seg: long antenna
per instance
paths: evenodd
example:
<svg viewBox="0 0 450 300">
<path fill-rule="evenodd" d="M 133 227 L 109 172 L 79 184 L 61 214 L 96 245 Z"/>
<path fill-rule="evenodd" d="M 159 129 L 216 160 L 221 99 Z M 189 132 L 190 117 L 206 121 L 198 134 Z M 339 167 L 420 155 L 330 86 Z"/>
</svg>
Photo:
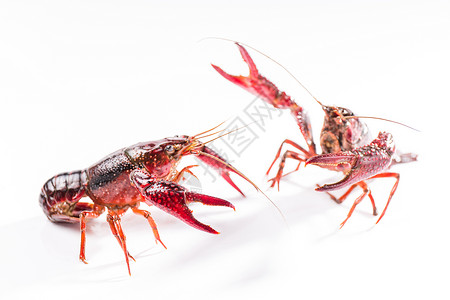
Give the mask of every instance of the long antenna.
<svg viewBox="0 0 450 300">
<path fill-rule="evenodd" d="M 206 133 L 207 133 L 219 127 L 225 123 L 227 121 L 224 121 L 214 127 L 210 129 L 195 135 L 190 138 L 194 138 Z"/>
<path fill-rule="evenodd" d="M 400 122 L 395 121 L 383 118 L 378 117 L 362 116 L 344 116 L 341 118 L 346 119 L 362 119 L 360 118 L 373 119 L 380 120 L 394 123 L 400 125 L 404 126 L 417 132 L 420 132 L 420 130 L 419 130 L 407 125 Z"/>
<path fill-rule="evenodd" d="M 254 121 L 250 123 L 249 123 L 238 128 L 234 129 L 216 137 L 215 138 L 203 143 L 204 144 L 210 143 L 211 142 L 221 137 L 225 136 L 229 134 L 237 131 L 247 127 L 253 124 L 258 122 L 259 121 Z M 224 129 L 224 130 L 217 132 L 217 133 L 221 133 L 225 131 L 227 128 Z M 202 138 L 213 135 L 213 134 L 209 134 L 209 135 L 201 137 Z"/>
</svg>

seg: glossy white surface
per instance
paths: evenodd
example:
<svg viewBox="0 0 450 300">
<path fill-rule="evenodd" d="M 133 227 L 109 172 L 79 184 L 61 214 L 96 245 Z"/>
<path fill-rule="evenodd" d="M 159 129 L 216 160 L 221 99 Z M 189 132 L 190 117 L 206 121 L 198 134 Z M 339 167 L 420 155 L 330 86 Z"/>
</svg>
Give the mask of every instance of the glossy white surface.
<svg viewBox="0 0 450 300">
<path fill-rule="evenodd" d="M 0 220 L 0 295 L 2 299 L 22 299 L 43 294 L 48 299 L 124 299 L 211 299 L 278 298 L 326 299 L 445 298 L 449 296 L 446 275 L 450 267 L 448 235 L 449 225 L 447 129 L 450 7 L 446 1 L 363 1 L 232 2 L 220 5 L 194 1 L 166 4 L 150 1 L 45 1 L 3 1 L 0 5 L 0 131 L 2 168 L 0 174 L 2 212 Z M 129 213 L 122 219 L 129 249 L 138 262 L 131 262 L 132 277 L 128 277 L 123 255 L 103 216 L 88 224 L 86 253 L 88 266 L 78 261 L 80 235 L 77 226 L 60 226 L 48 222 L 37 203 L 40 188 L 48 178 L 58 173 L 87 167 L 111 152 L 134 143 L 179 134 L 191 135 L 212 127 L 225 120 L 233 124 L 247 124 L 253 121 L 246 113 L 257 109 L 266 116 L 264 125 L 253 124 L 248 147 L 229 148 L 217 142 L 217 146 L 228 154 L 233 165 L 257 183 L 283 212 L 286 224 L 268 200 L 237 176 L 232 176 L 248 196 L 244 199 L 221 179 L 216 180 L 202 169 L 193 170 L 201 180 L 203 192 L 232 201 L 237 210 L 192 205 L 196 217 L 222 233 L 217 236 L 198 231 L 155 208 L 150 209 L 167 250 L 154 243 L 152 232 L 144 219 Z M 199 40 L 212 36 L 231 38 L 253 46 L 280 62 L 301 80 L 321 102 L 350 108 L 357 114 L 383 117 L 405 123 L 421 130 L 419 134 L 397 125 L 378 121 L 368 121 L 373 137 L 381 130 L 391 131 L 399 149 L 419 153 L 419 162 L 394 167 L 401 175 L 400 185 L 383 220 L 376 226 L 368 198 L 361 203 L 343 229 L 339 229 L 357 192 L 340 207 L 323 194 L 314 191 L 314 185 L 339 179 L 341 175 L 310 167 L 289 176 L 281 184 L 281 192 L 269 188 L 264 175 L 280 143 L 286 138 L 303 142 L 294 121 L 287 112 L 267 112 L 254 97 L 223 79 L 210 67 L 211 61 L 234 75 L 248 72 L 233 43 L 215 40 Z M 322 120 L 321 108 L 278 65 L 250 50 L 261 72 L 308 109 L 317 142 Z M 394 180 L 385 179 L 369 183 L 380 211 L 383 207 Z M 194 163 L 191 157 L 184 164 Z"/>
</svg>

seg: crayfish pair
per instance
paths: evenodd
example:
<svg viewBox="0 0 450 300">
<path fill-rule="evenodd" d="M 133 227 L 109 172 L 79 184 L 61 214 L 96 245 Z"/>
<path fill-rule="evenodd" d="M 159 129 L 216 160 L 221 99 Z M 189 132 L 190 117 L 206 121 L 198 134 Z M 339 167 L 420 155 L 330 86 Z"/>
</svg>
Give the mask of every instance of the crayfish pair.
<svg viewBox="0 0 450 300">
<path fill-rule="evenodd" d="M 232 166 L 222 157 L 200 140 L 215 134 L 216 127 L 193 136 L 177 136 L 149 142 L 141 143 L 119 150 L 107 156 L 87 169 L 57 175 L 47 181 L 42 188 L 39 201 L 48 219 L 54 222 L 80 223 L 81 234 L 80 260 L 86 263 L 85 255 L 86 225 L 87 219 L 97 218 L 107 210 L 107 221 L 125 256 L 129 274 L 130 274 L 129 258 L 134 259 L 128 252 L 125 235 L 122 230 L 120 217 L 129 209 L 134 213 L 146 218 L 153 231 L 155 239 L 165 247 L 159 236 L 156 224 L 148 211 L 138 208 L 141 202 L 155 206 L 176 217 L 193 227 L 210 233 L 217 234 L 216 230 L 194 218 L 188 204 L 192 202 L 199 202 L 206 205 L 222 206 L 234 208 L 233 204 L 225 200 L 187 190 L 180 183 L 186 173 L 194 175 L 190 169 L 195 165 L 186 166 L 178 172 L 177 167 L 183 156 L 193 155 L 217 171 L 231 186 L 244 195 L 230 177 L 230 173 L 235 173 L 249 182 L 259 190 L 248 178 Z M 323 154 L 318 155 L 311 131 L 308 115 L 302 107 L 295 103 L 293 99 L 260 74 L 249 54 L 243 46 L 236 43 L 243 58 L 250 68 L 249 76 L 232 76 L 213 64 L 214 69 L 225 78 L 259 97 L 277 108 L 290 110 L 307 144 L 306 148 L 288 139 L 282 143 L 267 173 L 268 174 L 276 161 L 281 157 L 277 175 L 271 181 L 271 186 L 279 185 L 287 158 L 298 162 L 297 171 L 302 163 L 316 165 L 330 170 L 344 173 L 344 178 L 338 182 L 319 187 L 315 190 L 327 192 L 344 188 L 349 188 L 341 197 L 337 198 L 329 194 L 336 202 L 341 203 L 358 185 L 364 192 L 355 200 L 345 220 L 341 223 L 342 227 L 365 196 L 370 198 L 373 208 L 373 214 L 377 215 L 374 199 L 366 182 L 369 179 L 390 177 L 395 178 L 387 203 L 377 222 L 383 217 L 399 183 L 399 174 L 387 171 L 392 164 L 413 161 L 417 157 L 413 154 L 397 156 L 392 135 L 386 132 L 380 132 L 374 140 L 370 141 L 369 131 L 366 125 L 348 109 L 320 104 L 325 114 L 324 125 L 319 139 Z M 281 156 L 281 150 L 284 144 L 292 145 L 297 151 L 288 150 Z M 84 197 L 89 197 L 93 203 L 79 201 Z"/>
</svg>

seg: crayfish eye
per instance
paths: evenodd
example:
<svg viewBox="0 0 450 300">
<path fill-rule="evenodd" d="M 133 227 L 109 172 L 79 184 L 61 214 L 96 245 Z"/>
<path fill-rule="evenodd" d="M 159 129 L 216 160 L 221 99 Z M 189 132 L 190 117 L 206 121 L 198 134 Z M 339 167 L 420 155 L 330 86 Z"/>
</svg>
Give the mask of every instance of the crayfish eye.
<svg viewBox="0 0 450 300">
<path fill-rule="evenodd" d="M 169 154 L 173 154 L 175 151 L 174 147 L 171 145 L 167 145 L 165 148 L 166 153 Z"/>
</svg>

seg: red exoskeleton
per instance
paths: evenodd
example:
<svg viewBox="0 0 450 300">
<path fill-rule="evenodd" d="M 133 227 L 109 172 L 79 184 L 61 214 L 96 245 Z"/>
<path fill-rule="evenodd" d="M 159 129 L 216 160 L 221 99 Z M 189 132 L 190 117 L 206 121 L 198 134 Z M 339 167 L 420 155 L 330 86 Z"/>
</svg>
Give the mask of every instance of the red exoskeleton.
<svg viewBox="0 0 450 300">
<path fill-rule="evenodd" d="M 393 163 L 407 162 L 416 160 L 416 155 L 412 154 L 395 155 L 395 147 L 391 133 L 380 132 L 377 137 L 371 141 L 368 127 L 348 109 L 340 107 L 324 105 L 314 98 L 322 107 L 325 114 L 324 123 L 320 136 L 320 144 L 323 154 L 318 155 L 312 134 L 310 122 L 306 111 L 284 92 L 279 90 L 273 83 L 260 74 L 255 64 L 245 48 L 241 44 L 236 43 L 242 57 L 249 67 L 249 76 L 236 76 L 228 74 L 216 65 L 212 65 L 214 69 L 226 79 L 239 86 L 279 109 L 289 109 L 295 119 L 306 142 L 307 149 L 289 139 L 284 140 L 279 149 L 274 160 L 267 172 L 267 176 L 280 155 L 284 144 L 289 144 L 299 151 L 288 150 L 282 155 L 276 176 L 271 181 L 271 187 L 278 185 L 282 177 L 286 159 L 292 159 L 298 161 L 296 172 L 302 163 L 315 165 L 335 171 L 344 173 L 345 177 L 337 183 L 323 185 L 315 190 L 326 192 L 338 203 L 342 203 L 355 187 L 361 187 L 363 192 L 354 202 L 345 220 L 341 224 L 341 228 L 351 215 L 356 207 L 366 195 L 370 198 L 373 208 L 373 214 L 377 215 L 375 203 L 366 181 L 370 179 L 388 177 L 396 178 L 385 207 L 377 222 L 383 217 L 392 197 L 396 190 L 399 182 L 399 174 L 387 171 Z M 338 199 L 327 192 L 348 187 L 347 191 Z"/>
<path fill-rule="evenodd" d="M 181 158 L 188 155 L 194 155 L 202 161 L 219 172 L 222 177 L 240 193 L 243 194 L 230 178 L 230 172 L 236 173 L 251 183 L 245 176 L 227 163 L 216 153 L 198 139 L 212 134 L 204 135 L 215 128 L 194 136 L 180 136 L 142 143 L 121 149 L 107 156 L 87 169 L 56 175 L 45 183 L 41 191 L 39 202 L 49 220 L 56 222 L 80 223 L 81 233 L 80 260 L 87 264 L 85 257 L 86 223 L 87 219 L 98 217 L 107 209 L 107 221 L 113 234 L 124 252 L 128 270 L 130 274 L 129 258 L 134 259 L 129 253 L 127 249 L 125 236 L 122 230 L 120 217 L 129 209 L 134 213 L 142 216 L 148 220 L 156 240 L 164 246 L 159 236 L 156 225 L 149 212 L 138 207 L 141 202 L 155 206 L 176 217 L 193 227 L 214 234 L 219 234 L 216 230 L 194 218 L 188 204 L 192 202 L 199 202 L 206 205 L 225 206 L 235 209 L 230 202 L 214 197 L 190 191 L 179 184 L 185 172 L 193 175 L 190 169 L 196 165 L 187 166 L 180 171 L 176 169 Z M 79 201 L 84 197 L 89 197 L 93 203 Z"/>
</svg>

